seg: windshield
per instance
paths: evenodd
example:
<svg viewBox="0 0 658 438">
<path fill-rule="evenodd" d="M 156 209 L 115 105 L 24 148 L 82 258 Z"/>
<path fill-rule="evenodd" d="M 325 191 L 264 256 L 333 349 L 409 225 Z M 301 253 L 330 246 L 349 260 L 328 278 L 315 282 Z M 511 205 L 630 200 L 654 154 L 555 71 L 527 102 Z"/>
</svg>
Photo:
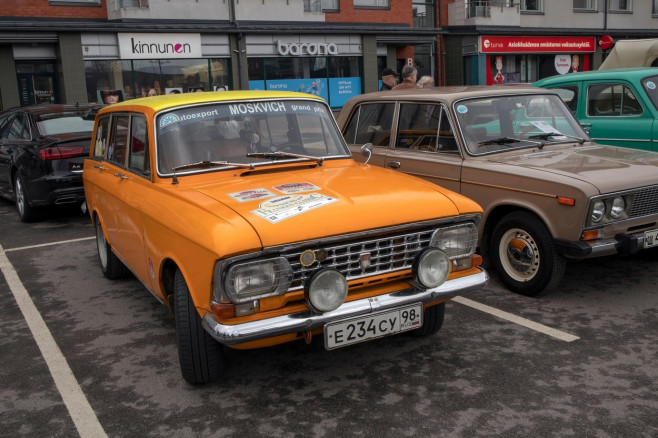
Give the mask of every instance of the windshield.
<svg viewBox="0 0 658 438">
<path fill-rule="evenodd" d="M 264 100 L 260 101 L 213 103 L 206 105 L 181 108 L 159 115 L 156 121 L 157 130 L 156 134 L 158 165 L 158 171 L 162 174 L 203 172 L 219 168 L 250 167 L 277 162 L 288 162 L 292 160 L 313 161 L 320 163 L 326 158 L 351 156 L 336 126 L 330 110 L 325 103 L 307 100 Z"/>
<path fill-rule="evenodd" d="M 527 95 L 501 96 L 490 97 L 460 101 L 454 104 L 455 113 L 469 153 L 476 155 L 493 153 L 515 149 L 542 146 L 549 143 L 581 141 L 589 138 L 582 129 L 558 95 Z"/>
<path fill-rule="evenodd" d="M 651 76 L 642 80 L 642 84 L 645 91 L 651 100 L 655 108 L 658 109 L 658 76 Z"/>
</svg>

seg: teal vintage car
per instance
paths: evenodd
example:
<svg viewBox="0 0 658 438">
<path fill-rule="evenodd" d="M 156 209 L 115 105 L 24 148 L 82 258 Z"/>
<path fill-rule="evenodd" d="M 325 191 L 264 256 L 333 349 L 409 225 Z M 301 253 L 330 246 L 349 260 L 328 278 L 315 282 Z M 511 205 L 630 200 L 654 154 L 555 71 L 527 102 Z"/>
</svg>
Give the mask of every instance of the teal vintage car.
<svg viewBox="0 0 658 438">
<path fill-rule="evenodd" d="M 598 143 L 649 150 L 658 151 L 658 68 L 627 68 L 623 69 L 598 70 L 560 75 L 547 78 L 537 81 L 532 85 L 551 89 L 558 92 L 576 118 L 594 141 Z"/>
</svg>

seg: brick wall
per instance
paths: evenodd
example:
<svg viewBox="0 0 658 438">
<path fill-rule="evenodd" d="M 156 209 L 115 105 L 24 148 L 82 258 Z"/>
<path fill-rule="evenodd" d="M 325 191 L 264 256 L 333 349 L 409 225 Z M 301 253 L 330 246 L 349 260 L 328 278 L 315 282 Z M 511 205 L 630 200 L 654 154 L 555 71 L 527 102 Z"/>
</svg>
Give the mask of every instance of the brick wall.
<svg viewBox="0 0 658 438">
<path fill-rule="evenodd" d="M 83 4 L 70 6 L 68 5 L 51 5 L 49 0 L 0 0 L 0 16 L 10 17 L 33 17 L 56 18 L 94 18 L 107 19 L 107 11 L 106 0 L 101 0 L 100 6 L 92 6 Z"/>
<path fill-rule="evenodd" d="M 334 22 L 349 23 L 353 22 L 362 23 L 405 23 L 413 26 L 412 5 L 412 0 L 389 0 L 390 4 L 390 9 L 373 9 L 355 8 L 353 4 L 353 0 L 339 0 L 339 5 L 340 11 L 335 13 L 331 12 L 325 12 L 325 22 Z"/>
</svg>

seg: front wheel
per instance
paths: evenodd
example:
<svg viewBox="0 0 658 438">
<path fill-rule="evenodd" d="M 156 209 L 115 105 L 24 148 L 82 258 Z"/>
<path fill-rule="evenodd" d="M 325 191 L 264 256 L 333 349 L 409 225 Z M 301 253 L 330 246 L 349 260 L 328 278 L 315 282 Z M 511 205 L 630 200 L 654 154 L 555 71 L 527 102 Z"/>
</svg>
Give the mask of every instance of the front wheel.
<svg viewBox="0 0 658 438">
<path fill-rule="evenodd" d="M 224 356 L 221 345 L 205 331 L 202 325 L 201 319 L 191 298 L 187 284 L 180 270 L 176 270 L 174 281 L 174 311 L 176 334 L 181 372 L 187 382 L 194 385 L 212 382 L 220 378 L 224 360 Z"/>
<path fill-rule="evenodd" d="M 434 334 L 439 331 L 442 326 L 444 321 L 446 304 L 444 302 L 437 305 L 434 305 L 425 309 L 423 317 L 423 325 L 418 329 L 407 332 L 412 336 L 417 337 L 425 337 Z"/>
<path fill-rule="evenodd" d="M 496 225 L 493 232 L 491 242 L 491 261 L 502 283 L 511 291 L 528 296 L 535 296 L 550 290 L 559 284 L 564 276 L 566 265 L 566 259 L 557 252 L 548 229 L 537 217 L 526 212 L 515 212 L 504 216 Z"/>
</svg>

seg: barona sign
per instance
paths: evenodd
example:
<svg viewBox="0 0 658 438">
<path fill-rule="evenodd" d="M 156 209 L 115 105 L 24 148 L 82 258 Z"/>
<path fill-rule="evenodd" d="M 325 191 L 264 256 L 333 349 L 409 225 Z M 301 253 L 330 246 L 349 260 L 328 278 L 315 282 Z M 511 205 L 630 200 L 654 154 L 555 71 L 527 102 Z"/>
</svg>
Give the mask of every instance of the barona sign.
<svg viewBox="0 0 658 438">
<path fill-rule="evenodd" d="M 334 43 L 287 43 L 277 40 L 277 50 L 279 55 L 284 56 L 290 55 L 295 56 L 311 55 L 315 56 L 320 55 L 338 55 L 337 45 Z"/>
</svg>

